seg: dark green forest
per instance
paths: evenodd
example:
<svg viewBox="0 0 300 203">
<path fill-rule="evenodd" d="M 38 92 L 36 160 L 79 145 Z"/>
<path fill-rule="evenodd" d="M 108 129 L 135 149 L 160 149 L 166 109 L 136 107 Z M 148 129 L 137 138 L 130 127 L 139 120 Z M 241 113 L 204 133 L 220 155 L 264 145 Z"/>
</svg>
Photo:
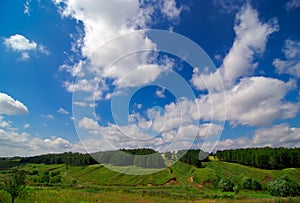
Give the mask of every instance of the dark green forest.
<svg viewBox="0 0 300 203">
<path fill-rule="evenodd" d="M 40 164 L 38 163 L 51 164 L 62 164 L 78 166 L 90 165 L 99 163 L 120 166 L 126 166 L 135 165 L 140 167 L 153 168 L 161 168 L 165 167 L 164 159 L 162 158 L 161 154 L 154 150 L 141 148 L 142 149 L 124 149 L 112 151 L 98 152 L 91 154 L 86 154 L 67 152 L 60 154 L 48 154 L 36 156 L 20 158 L 20 163 L 33 163 Z M 257 148 L 237 149 L 218 151 L 216 152 L 215 156 L 221 161 L 231 162 L 263 169 L 300 168 L 300 148 L 272 148 L 266 147 L 264 148 Z M 176 153 L 176 157 L 182 162 L 198 167 L 202 167 L 202 161 L 209 161 L 208 154 L 199 149 L 191 149 L 189 150 L 180 150 Z M 170 152 L 166 152 L 167 157 L 171 158 Z"/>
<path fill-rule="evenodd" d="M 263 169 L 272 169 L 295 168 L 300 168 L 300 148 L 283 148 L 285 147 L 275 148 L 266 147 L 264 148 L 257 148 L 237 149 L 225 150 L 216 152 L 216 157 L 221 161 L 231 162 Z"/>
</svg>

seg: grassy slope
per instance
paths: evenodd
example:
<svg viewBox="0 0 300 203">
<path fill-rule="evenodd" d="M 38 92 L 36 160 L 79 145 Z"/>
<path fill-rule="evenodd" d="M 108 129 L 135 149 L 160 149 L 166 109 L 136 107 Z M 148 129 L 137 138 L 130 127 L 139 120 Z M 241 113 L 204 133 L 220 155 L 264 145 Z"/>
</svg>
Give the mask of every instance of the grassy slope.
<svg viewBox="0 0 300 203">
<path fill-rule="evenodd" d="M 148 200 L 144 202 L 167 202 L 171 201 L 185 202 L 185 200 L 193 200 L 209 198 L 208 202 L 215 202 L 211 199 L 230 198 L 235 196 L 231 193 L 223 193 L 213 188 L 218 182 L 219 178 L 229 178 L 235 183 L 240 183 L 243 177 L 249 177 L 254 178 L 265 186 L 271 180 L 281 176 L 285 174 L 299 183 L 300 169 L 268 170 L 263 170 L 231 163 L 212 161 L 204 164 L 204 168 L 198 168 L 179 162 L 175 163 L 170 169 L 166 169 L 150 175 L 128 175 L 119 173 L 111 170 L 101 165 L 81 166 L 69 166 L 67 169 L 65 165 L 28 164 L 19 166 L 17 168 L 29 171 L 37 170 L 40 173 L 47 171 L 57 171 L 61 172 L 64 184 L 70 184 L 73 180 L 77 180 L 77 185 L 73 188 L 66 187 L 60 188 L 31 187 L 30 191 L 25 200 L 18 200 L 18 202 L 32 202 L 31 199 L 35 200 L 40 198 L 41 202 L 65 202 L 66 198 L 70 202 L 93 202 L 100 200 L 106 202 L 115 202 L 121 200 L 124 202 L 142 202 Z M 272 198 L 266 191 L 241 191 L 238 198 Z M 123 170 L 140 170 L 136 167 L 124 167 Z M 164 184 L 175 177 L 177 183 L 168 184 Z M 199 190 L 199 184 L 204 185 L 204 188 Z M 190 177 L 193 177 L 193 182 L 190 181 Z M 217 201 L 220 202 L 226 202 L 227 200 Z M 6 176 L 3 172 L 0 176 Z M 148 187 L 152 185 L 156 187 Z M 81 190 L 73 190 L 76 188 Z"/>
<path fill-rule="evenodd" d="M 27 171 L 36 170 L 40 172 L 49 171 L 59 171 L 62 175 L 64 183 L 68 184 L 75 180 L 82 185 L 145 185 L 149 184 L 156 185 L 162 185 L 175 177 L 176 179 L 176 185 L 180 185 L 201 184 L 212 187 L 217 184 L 220 178 L 230 178 L 235 184 L 240 183 L 243 177 L 249 177 L 254 178 L 264 186 L 265 186 L 271 181 L 281 176 L 286 175 L 300 184 L 300 169 L 291 168 L 280 170 L 264 170 L 233 163 L 214 161 L 210 162 L 204 163 L 204 168 L 198 168 L 179 162 L 175 163 L 170 169 L 166 169 L 149 175 L 128 175 L 116 172 L 101 165 L 81 166 L 69 166 L 68 169 L 63 165 L 28 164 L 18 167 Z M 138 167 L 132 166 L 130 167 L 124 167 L 121 169 L 125 171 L 132 170 L 140 170 Z M 193 179 L 193 183 L 189 180 L 192 175 Z"/>
</svg>

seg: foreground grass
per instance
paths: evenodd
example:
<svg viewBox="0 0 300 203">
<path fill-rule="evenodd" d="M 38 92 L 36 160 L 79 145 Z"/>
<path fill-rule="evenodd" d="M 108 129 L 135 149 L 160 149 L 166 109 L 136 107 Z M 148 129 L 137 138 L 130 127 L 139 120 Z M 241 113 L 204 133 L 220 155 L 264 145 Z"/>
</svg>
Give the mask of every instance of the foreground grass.
<svg viewBox="0 0 300 203">
<path fill-rule="evenodd" d="M 70 188 L 66 189 L 60 188 L 30 188 L 25 196 L 17 199 L 15 203 L 78 203 L 101 202 L 143 203 L 150 203 L 155 202 L 159 203 L 170 202 L 181 203 L 185 202 L 222 203 L 236 202 L 238 203 L 263 202 L 267 203 L 292 202 L 299 202 L 300 198 L 252 198 L 236 197 L 231 194 L 218 193 L 210 194 L 210 196 L 204 195 L 205 193 L 194 194 L 193 198 L 189 197 L 189 198 L 178 196 L 179 194 L 180 188 L 152 188 L 148 187 L 128 188 L 126 189 L 122 187 L 105 187 L 107 188 L 87 189 L 78 189 Z M 10 201 L 8 194 L 0 191 L 0 202 L 2 203 Z M 194 192 L 192 191 L 188 191 L 187 194 Z M 181 191 L 181 193 L 185 193 L 186 191 Z"/>
<path fill-rule="evenodd" d="M 271 181 L 281 176 L 286 175 L 292 179 L 299 183 L 300 169 L 293 168 L 281 170 L 263 170 L 238 164 L 214 161 L 203 163 L 204 168 L 197 168 L 177 161 L 172 167 L 147 175 L 130 175 L 117 172 L 113 170 L 123 171 L 138 172 L 142 170 L 149 170 L 150 173 L 152 169 L 142 169 L 135 166 L 131 166 L 121 167 L 111 166 L 111 169 L 99 164 L 87 166 L 68 166 L 61 164 L 46 165 L 44 164 L 29 164 L 13 166 L 8 170 L 0 170 L 0 182 L 11 170 L 16 168 L 30 172 L 36 170 L 40 174 L 47 171 L 52 172 L 60 172 L 62 179 L 62 183 L 53 187 L 39 187 L 46 185 L 34 183 L 33 179 L 37 177 L 33 175 L 28 175 L 28 181 L 30 186 L 25 197 L 17 199 L 16 203 L 20 203 L 51 202 L 55 203 L 90 202 L 162 202 L 218 202 L 222 203 L 233 202 L 264 202 L 268 203 L 287 202 L 300 202 L 300 197 L 291 199 L 287 198 L 278 199 L 269 195 L 267 191 L 253 191 L 241 190 L 239 195 L 235 196 L 232 192 L 225 193 L 217 190 L 218 181 L 222 178 L 229 178 L 236 184 L 240 184 L 243 177 L 249 177 L 254 178 L 262 184 L 264 188 Z M 10 202 L 9 195 L 3 191 L 0 191 L 0 203 Z M 174 181 L 169 183 L 170 179 Z M 71 183 L 75 180 L 75 184 Z"/>
</svg>

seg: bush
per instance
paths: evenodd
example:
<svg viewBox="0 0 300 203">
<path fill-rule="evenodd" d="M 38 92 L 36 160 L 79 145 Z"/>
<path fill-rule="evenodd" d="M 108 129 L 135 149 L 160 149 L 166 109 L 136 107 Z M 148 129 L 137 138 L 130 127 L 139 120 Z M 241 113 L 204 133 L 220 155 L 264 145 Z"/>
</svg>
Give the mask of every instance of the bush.
<svg viewBox="0 0 300 203">
<path fill-rule="evenodd" d="M 237 195 L 238 195 L 240 190 L 239 191 L 239 186 L 237 185 L 233 187 L 234 194 Z"/>
<path fill-rule="evenodd" d="M 300 187 L 297 183 L 285 176 L 284 176 L 280 178 L 270 183 L 269 182 L 268 189 L 269 193 L 273 196 L 285 197 L 292 196 L 299 196 L 300 194 Z"/>
<path fill-rule="evenodd" d="M 221 179 L 219 183 L 219 188 L 222 192 L 233 191 L 234 184 L 228 179 Z"/>
<path fill-rule="evenodd" d="M 242 179 L 242 187 L 243 189 L 247 189 L 251 190 L 252 188 L 252 179 L 248 177 L 246 177 Z"/>
<path fill-rule="evenodd" d="M 262 190 L 262 185 L 254 179 L 252 179 L 252 190 Z"/>
<path fill-rule="evenodd" d="M 243 189 L 254 190 L 261 190 L 262 188 L 261 184 L 254 179 L 248 177 L 244 177 L 246 178 L 243 178 L 242 183 L 242 187 Z"/>
</svg>

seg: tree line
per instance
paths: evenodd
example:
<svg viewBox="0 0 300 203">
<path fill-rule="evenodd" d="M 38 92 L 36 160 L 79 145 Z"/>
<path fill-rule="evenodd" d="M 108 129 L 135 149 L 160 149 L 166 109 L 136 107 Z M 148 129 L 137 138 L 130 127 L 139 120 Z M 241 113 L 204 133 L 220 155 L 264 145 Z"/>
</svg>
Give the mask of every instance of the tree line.
<svg viewBox="0 0 300 203">
<path fill-rule="evenodd" d="M 161 168 L 165 167 L 164 159 L 162 157 L 158 152 L 152 149 L 142 148 L 138 148 L 140 149 L 123 149 L 115 151 L 98 152 L 93 154 L 93 156 L 99 163 L 115 165 L 120 166 L 128 166 L 135 165 L 139 167 L 154 168 Z"/>
<path fill-rule="evenodd" d="M 155 168 L 161 168 L 165 167 L 164 160 L 159 153 L 151 149 L 141 148 L 143 149 L 124 149 L 112 151 L 99 152 L 91 154 L 86 154 L 67 152 L 59 154 L 47 154 L 36 156 L 28 157 L 24 157 L 20 159 L 20 163 L 51 164 L 63 164 L 75 166 L 83 166 L 97 164 L 99 163 L 104 164 L 109 164 L 119 166 L 128 166 L 135 165 L 140 167 Z"/>
<path fill-rule="evenodd" d="M 216 156 L 220 161 L 224 161 L 242 164 L 243 165 L 255 167 L 263 169 L 273 169 L 278 170 L 276 169 L 291 168 L 300 168 L 300 148 L 283 148 L 285 147 L 275 148 L 266 147 L 264 148 L 257 148 L 237 149 L 225 150 L 216 152 Z"/>
<path fill-rule="evenodd" d="M 97 162 L 90 154 L 86 154 L 69 152 L 64 152 L 66 153 L 56 154 L 47 154 L 29 157 L 24 157 L 20 159 L 21 164 L 22 163 L 29 163 L 42 164 L 40 163 L 47 164 L 63 164 L 77 166 L 83 166 L 88 165 L 97 164 Z"/>
<path fill-rule="evenodd" d="M 202 167 L 202 162 L 205 161 L 209 161 L 208 157 L 208 153 L 205 152 L 199 149 L 191 149 L 189 150 L 179 150 L 176 155 L 179 159 L 182 162 L 186 163 L 190 165 L 193 165 L 199 168 Z"/>
</svg>

